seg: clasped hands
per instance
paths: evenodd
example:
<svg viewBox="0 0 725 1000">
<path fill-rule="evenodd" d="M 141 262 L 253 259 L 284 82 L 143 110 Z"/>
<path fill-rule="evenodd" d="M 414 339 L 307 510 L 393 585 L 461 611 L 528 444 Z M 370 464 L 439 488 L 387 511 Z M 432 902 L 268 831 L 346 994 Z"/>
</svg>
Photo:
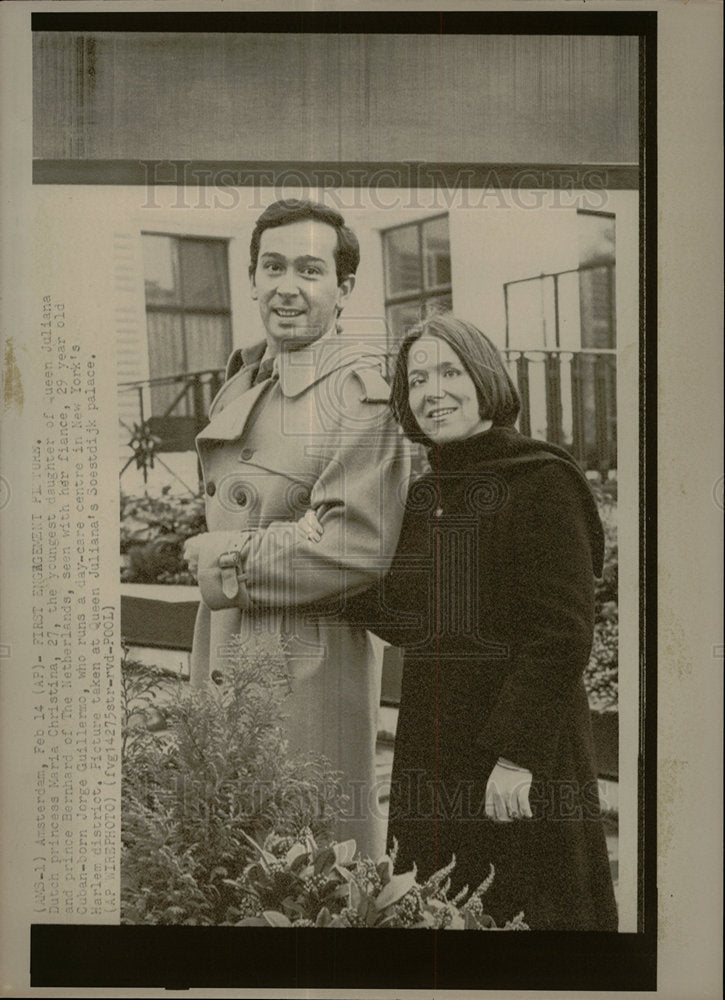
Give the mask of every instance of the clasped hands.
<svg viewBox="0 0 725 1000">
<path fill-rule="evenodd" d="M 311 508 L 296 524 L 296 529 L 299 535 L 305 540 L 313 542 L 319 542 L 324 534 L 324 530 L 314 512 Z M 198 573 L 198 567 L 200 552 L 200 544 L 201 536 L 197 535 L 186 539 L 183 549 L 183 558 L 186 562 L 192 575 L 196 577 Z"/>
</svg>

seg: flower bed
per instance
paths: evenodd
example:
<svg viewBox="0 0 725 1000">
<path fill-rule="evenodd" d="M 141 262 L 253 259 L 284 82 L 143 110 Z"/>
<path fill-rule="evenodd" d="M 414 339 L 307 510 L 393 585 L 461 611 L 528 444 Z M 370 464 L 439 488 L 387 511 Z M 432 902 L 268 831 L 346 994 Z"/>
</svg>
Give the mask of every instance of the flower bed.
<svg viewBox="0 0 725 1000">
<path fill-rule="evenodd" d="M 182 555 L 185 540 L 206 530 L 203 498 L 199 495 L 174 496 L 166 486 L 159 497 L 131 497 L 121 493 L 120 524 L 121 582 L 194 585 L 195 581 L 188 569 Z"/>
<path fill-rule="evenodd" d="M 451 864 L 420 885 L 414 872 L 394 873 L 394 855 L 374 861 L 356 854 L 354 842 L 333 843 L 331 830 L 344 805 L 337 777 L 322 760 L 299 760 L 289 754 L 280 724 L 287 687 L 283 648 L 269 637 L 244 644 L 236 642 L 220 684 L 193 691 L 155 671 L 125 659 L 123 666 L 122 795 L 122 919 L 123 923 L 345 927 L 412 927 L 442 929 L 494 929 L 494 923 L 483 911 L 482 898 L 494 873 L 466 899 L 467 891 L 449 899 Z M 502 929 L 527 929 L 520 914 Z"/>
</svg>

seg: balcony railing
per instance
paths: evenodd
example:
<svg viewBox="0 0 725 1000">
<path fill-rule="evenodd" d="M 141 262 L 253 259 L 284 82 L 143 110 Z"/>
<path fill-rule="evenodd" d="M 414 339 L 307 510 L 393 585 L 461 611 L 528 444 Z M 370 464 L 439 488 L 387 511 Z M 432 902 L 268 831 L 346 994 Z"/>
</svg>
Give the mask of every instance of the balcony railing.
<svg viewBox="0 0 725 1000">
<path fill-rule="evenodd" d="M 549 441 L 567 448 L 584 469 L 598 472 L 604 477 L 617 466 L 616 437 L 616 352 L 612 350 L 588 350 L 574 351 L 560 350 L 532 351 L 507 348 L 502 353 L 521 396 L 522 405 L 519 427 L 523 434 Z"/>
<path fill-rule="evenodd" d="M 194 439 L 207 422 L 210 403 L 223 384 L 224 369 L 209 369 L 159 378 L 119 384 L 119 419 L 122 450 L 121 475 L 131 466 L 142 472 L 144 484 L 148 482 L 148 472 L 158 463 L 174 473 L 160 456 L 165 453 L 194 451 Z M 158 398 L 165 400 L 163 408 L 159 409 Z"/>
<path fill-rule="evenodd" d="M 519 427 L 524 434 L 550 441 L 567 448 L 585 469 L 597 471 L 604 477 L 617 466 L 616 447 L 616 352 L 612 350 L 524 350 L 505 348 L 502 354 L 521 396 L 522 406 Z M 121 474 L 130 467 L 140 470 L 146 484 L 148 472 L 157 462 L 167 468 L 163 454 L 194 451 L 194 438 L 206 424 L 209 405 L 223 382 L 223 369 L 212 369 L 169 377 L 119 385 L 119 407 L 122 451 Z M 160 413 L 153 410 L 152 401 L 159 386 L 164 386 L 170 402 Z"/>
</svg>

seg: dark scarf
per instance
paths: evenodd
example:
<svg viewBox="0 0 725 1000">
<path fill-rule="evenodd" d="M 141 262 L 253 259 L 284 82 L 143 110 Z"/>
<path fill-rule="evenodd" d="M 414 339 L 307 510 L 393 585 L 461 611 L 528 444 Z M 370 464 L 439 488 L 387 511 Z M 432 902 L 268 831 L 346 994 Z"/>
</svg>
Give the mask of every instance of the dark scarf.
<svg viewBox="0 0 725 1000">
<path fill-rule="evenodd" d="M 589 530 L 594 572 L 596 576 L 601 576 L 604 554 L 604 535 L 598 510 L 589 482 L 576 461 L 564 448 L 551 443 L 526 437 L 513 427 L 494 426 L 490 430 L 462 439 L 439 445 L 432 445 L 428 450 L 428 457 L 433 475 L 438 470 L 449 473 L 460 472 L 463 476 L 472 469 L 484 466 L 492 471 L 499 471 L 504 474 L 519 465 L 536 465 L 549 462 L 561 462 L 571 470 L 573 484 L 578 489 Z"/>
</svg>

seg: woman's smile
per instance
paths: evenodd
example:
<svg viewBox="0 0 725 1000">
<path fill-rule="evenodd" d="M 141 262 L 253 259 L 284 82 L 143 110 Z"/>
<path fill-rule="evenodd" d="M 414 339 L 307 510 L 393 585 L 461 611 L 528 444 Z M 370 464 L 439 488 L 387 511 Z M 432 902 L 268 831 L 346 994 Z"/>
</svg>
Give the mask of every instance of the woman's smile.
<svg viewBox="0 0 725 1000">
<path fill-rule="evenodd" d="M 476 386 L 455 352 L 444 340 L 434 337 L 425 337 L 417 340 L 411 347 L 408 358 L 408 387 L 410 408 L 421 430 L 430 440 L 440 443 L 465 438 L 488 429 L 490 422 L 481 418 Z"/>
</svg>

